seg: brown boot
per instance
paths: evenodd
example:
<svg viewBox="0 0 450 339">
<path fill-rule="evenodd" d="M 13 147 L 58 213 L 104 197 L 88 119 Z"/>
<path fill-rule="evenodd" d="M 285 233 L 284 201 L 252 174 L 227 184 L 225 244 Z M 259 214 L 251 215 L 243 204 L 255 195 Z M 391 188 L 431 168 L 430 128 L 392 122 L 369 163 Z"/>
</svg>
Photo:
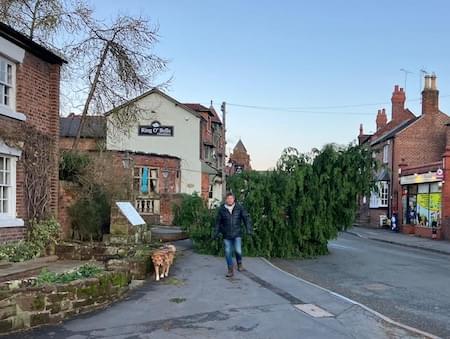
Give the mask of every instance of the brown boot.
<svg viewBox="0 0 450 339">
<path fill-rule="evenodd" d="M 237 269 L 240 273 L 241 272 L 245 271 L 245 269 L 242 264 L 243 263 L 238 263 L 237 265 Z"/>
<path fill-rule="evenodd" d="M 229 266 L 228 269 L 228 273 L 226 275 L 227 278 L 230 278 L 234 276 L 234 271 L 233 266 Z"/>
</svg>

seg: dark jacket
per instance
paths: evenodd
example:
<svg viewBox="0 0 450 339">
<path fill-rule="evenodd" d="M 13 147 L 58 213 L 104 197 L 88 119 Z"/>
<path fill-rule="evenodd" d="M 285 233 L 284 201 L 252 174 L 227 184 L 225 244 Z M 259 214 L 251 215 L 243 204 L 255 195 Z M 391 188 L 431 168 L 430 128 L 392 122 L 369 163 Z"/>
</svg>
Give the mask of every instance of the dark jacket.
<svg viewBox="0 0 450 339">
<path fill-rule="evenodd" d="M 224 239 L 231 239 L 242 236 L 242 232 L 241 223 L 243 222 L 246 228 L 247 234 L 253 234 L 253 230 L 251 220 L 249 214 L 240 204 L 236 203 L 235 204 L 232 214 L 229 211 L 223 204 L 219 209 L 215 224 L 214 233 L 214 237 L 218 237 L 219 233 L 223 234 Z"/>
</svg>

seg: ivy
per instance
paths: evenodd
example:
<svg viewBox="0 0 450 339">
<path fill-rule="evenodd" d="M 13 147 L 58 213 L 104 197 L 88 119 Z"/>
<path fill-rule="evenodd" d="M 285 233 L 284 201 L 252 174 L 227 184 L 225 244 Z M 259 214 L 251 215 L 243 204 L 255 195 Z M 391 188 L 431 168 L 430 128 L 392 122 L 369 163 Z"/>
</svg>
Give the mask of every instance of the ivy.
<svg viewBox="0 0 450 339">
<path fill-rule="evenodd" d="M 251 171 L 230 177 L 228 181 L 229 188 L 249 212 L 253 221 L 255 233 L 253 237 L 243 239 L 244 254 L 254 256 L 290 258 L 295 257 L 308 257 L 326 254 L 328 241 L 336 237 L 340 231 L 352 225 L 356 213 L 358 196 L 368 194 L 373 186 L 373 174 L 376 164 L 369 149 L 354 145 L 343 147 L 328 144 L 321 151 L 317 150 L 310 154 L 301 154 L 294 148 L 285 149 L 274 170 L 263 172 Z M 220 241 L 211 240 L 211 233 L 216 211 L 208 209 L 199 196 L 190 196 L 184 198 L 180 206 L 175 211 L 175 222 L 187 230 L 192 238 L 194 247 L 198 252 L 212 254 L 221 254 L 222 246 Z"/>
</svg>

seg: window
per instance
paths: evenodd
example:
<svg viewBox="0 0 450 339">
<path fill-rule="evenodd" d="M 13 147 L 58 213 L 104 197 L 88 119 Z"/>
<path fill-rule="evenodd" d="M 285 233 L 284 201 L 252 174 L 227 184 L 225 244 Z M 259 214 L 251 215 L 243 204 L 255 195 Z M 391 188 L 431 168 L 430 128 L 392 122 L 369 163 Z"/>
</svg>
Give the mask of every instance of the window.
<svg viewBox="0 0 450 339">
<path fill-rule="evenodd" d="M 214 160 L 214 152 L 213 147 L 205 145 L 204 152 L 205 150 L 205 159 L 206 161 L 211 162 Z"/>
<path fill-rule="evenodd" d="M 213 189 L 214 185 L 212 184 L 209 185 L 208 197 L 209 199 L 213 199 Z"/>
<path fill-rule="evenodd" d="M 134 185 L 133 185 L 135 196 L 135 206 L 138 212 L 139 213 L 145 215 L 159 214 L 160 208 L 160 203 L 158 195 L 159 191 L 159 170 L 156 168 L 146 167 L 134 167 Z"/>
<path fill-rule="evenodd" d="M 12 108 L 13 108 L 14 104 L 14 78 L 13 74 L 14 70 L 14 64 L 10 62 L 5 59 L 0 57 L 0 105 L 6 106 Z"/>
<path fill-rule="evenodd" d="M 404 214 L 404 222 L 408 224 L 418 225 L 428 227 L 439 227 L 441 223 L 442 196 L 440 185 L 436 182 L 431 183 L 426 183 L 415 185 L 411 185 L 403 186 L 405 193 L 403 201 L 403 206 L 406 211 Z"/>
<path fill-rule="evenodd" d="M 370 208 L 373 208 L 388 207 L 389 197 L 389 183 L 386 181 L 381 181 L 377 182 L 378 192 L 371 192 L 371 195 L 369 205 Z"/>
<path fill-rule="evenodd" d="M 389 159 L 388 161 L 389 155 L 389 146 L 387 143 L 385 146 L 384 144 L 383 151 L 383 163 L 388 163 Z"/>
<path fill-rule="evenodd" d="M 379 207 L 388 207 L 389 193 L 389 186 L 387 181 L 382 181 L 380 182 L 379 183 L 379 198 L 380 200 Z"/>
<path fill-rule="evenodd" d="M 11 194 L 12 190 L 11 179 L 11 158 L 5 157 L 0 156 L 0 214 L 7 215 L 11 213 L 10 208 L 10 203 L 12 198 Z"/>
<path fill-rule="evenodd" d="M 139 195 L 146 194 L 159 193 L 159 177 L 157 168 L 143 167 L 134 167 L 134 188 L 135 192 L 139 192 Z"/>
</svg>

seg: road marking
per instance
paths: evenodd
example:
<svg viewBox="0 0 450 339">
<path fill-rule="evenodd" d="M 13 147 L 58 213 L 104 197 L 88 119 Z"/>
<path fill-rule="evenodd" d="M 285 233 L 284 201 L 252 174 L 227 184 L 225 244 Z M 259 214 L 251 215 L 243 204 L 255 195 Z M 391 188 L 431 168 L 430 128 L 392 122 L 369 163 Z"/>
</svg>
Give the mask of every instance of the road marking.
<svg viewBox="0 0 450 339">
<path fill-rule="evenodd" d="M 350 303 L 358 306 L 378 317 L 383 320 L 391 324 L 407 330 L 418 334 L 431 339 L 441 339 L 441 338 L 432 334 L 410 326 L 403 324 L 392 319 L 370 308 L 369 307 L 351 299 L 323 287 L 308 281 L 294 275 L 280 268 L 273 264 L 265 258 L 259 258 L 263 261 L 270 266 L 297 280 L 319 289 L 344 300 Z"/>
<path fill-rule="evenodd" d="M 297 304 L 299 305 L 294 305 L 294 307 L 303 312 L 313 317 L 318 318 L 330 317 L 334 317 L 334 315 L 321 308 L 316 305 L 312 304 Z"/>
</svg>

